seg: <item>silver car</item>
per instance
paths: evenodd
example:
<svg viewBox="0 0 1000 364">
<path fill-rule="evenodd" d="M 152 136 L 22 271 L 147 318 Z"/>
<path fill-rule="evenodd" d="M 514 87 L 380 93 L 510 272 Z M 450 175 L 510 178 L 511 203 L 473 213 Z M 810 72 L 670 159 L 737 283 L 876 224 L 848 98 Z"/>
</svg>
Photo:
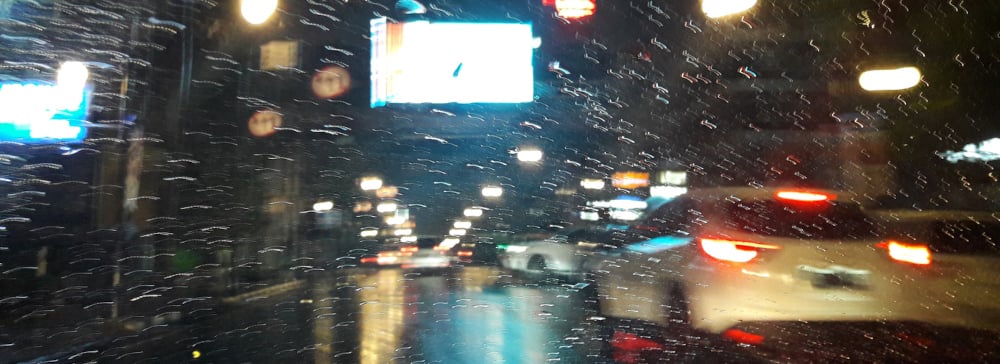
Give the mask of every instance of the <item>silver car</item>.
<svg viewBox="0 0 1000 364">
<path fill-rule="evenodd" d="M 572 231 L 565 234 L 533 234 L 517 236 L 510 244 L 504 247 L 499 261 L 503 267 L 516 271 L 531 273 L 551 273 L 564 276 L 575 276 L 582 273 L 593 253 L 613 246 L 607 244 L 609 231 L 593 228 L 586 228 Z"/>
</svg>

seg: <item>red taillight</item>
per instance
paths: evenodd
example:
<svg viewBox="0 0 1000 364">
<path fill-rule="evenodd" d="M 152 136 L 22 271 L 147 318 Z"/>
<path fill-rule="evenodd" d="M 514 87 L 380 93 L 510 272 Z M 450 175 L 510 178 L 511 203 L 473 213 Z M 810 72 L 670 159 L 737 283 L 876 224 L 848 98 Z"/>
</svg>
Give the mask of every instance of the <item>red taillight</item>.
<svg viewBox="0 0 1000 364">
<path fill-rule="evenodd" d="M 929 265 L 931 262 L 931 253 L 928 247 L 922 244 L 907 244 L 894 241 L 889 241 L 879 244 L 878 246 L 887 249 L 890 257 L 897 261 L 919 265 Z"/>
<path fill-rule="evenodd" d="M 723 333 L 724 337 L 739 343 L 753 345 L 759 345 L 763 343 L 765 338 L 761 335 L 754 334 L 744 331 L 736 329 L 730 329 Z"/>
<path fill-rule="evenodd" d="M 406 246 L 400 248 L 400 252 L 407 253 L 413 253 L 418 251 L 418 247 L 412 246 Z"/>
<path fill-rule="evenodd" d="M 790 190 L 784 190 L 782 191 L 778 191 L 775 195 L 776 199 L 782 200 L 802 202 L 816 202 L 827 201 L 835 199 L 836 195 L 827 193 L 806 191 Z"/>
<path fill-rule="evenodd" d="M 770 250 L 781 249 L 776 245 L 766 244 L 744 241 L 708 238 L 701 238 L 700 245 L 703 251 L 708 255 L 716 259 L 732 262 L 741 263 L 749 262 L 758 256 L 760 250 Z"/>
<path fill-rule="evenodd" d="M 457 256 L 462 257 L 470 257 L 474 254 L 473 253 L 472 251 L 458 251 L 457 254 Z"/>
<path fill-rule="evenodd" d="M 360 259 L 361 263 L 366 264 L 375 263 L 379 260 L 378 259 L 377 257 L 365 257 Z"/>
<path fill-rule="evenodd" d="M 661 350 L 665 347 L 655 341 L 637 336 L 637 335 L 616 331 L 614 333 L 610 342 L 611 346 L 617 349 L 630 351 L 653 350 Z"/>
</svg>

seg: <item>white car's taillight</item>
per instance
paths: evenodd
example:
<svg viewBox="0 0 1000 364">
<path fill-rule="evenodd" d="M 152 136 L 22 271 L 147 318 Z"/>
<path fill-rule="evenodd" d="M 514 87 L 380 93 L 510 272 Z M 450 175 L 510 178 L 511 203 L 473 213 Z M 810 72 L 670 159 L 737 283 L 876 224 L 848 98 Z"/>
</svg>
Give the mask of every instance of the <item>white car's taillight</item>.
<svg viewBox="0 0 1000 364">
<path fill-rule="evenodd" d="M 716 259 L 729 262 L 744 263 L 751 261 L 758 256 L 760 251 L 765 250 L 773 250 L 780 249 L 780 246 L 753 242 L 713 238 L 703 238 L 699 240 L 701 249 L 709 256 Z"/>
</svg>

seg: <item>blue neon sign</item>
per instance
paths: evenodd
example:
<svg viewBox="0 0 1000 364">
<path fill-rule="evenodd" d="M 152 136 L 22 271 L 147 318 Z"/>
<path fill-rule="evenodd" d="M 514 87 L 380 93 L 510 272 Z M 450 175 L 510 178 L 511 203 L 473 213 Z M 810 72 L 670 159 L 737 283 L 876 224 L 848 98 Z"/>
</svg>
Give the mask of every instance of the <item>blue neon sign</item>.
<svg viewBox="0 0 1000 364">
<path fill-rule="evenodd" d="M 0 83 L 0 141 L 11 141 L 25 143 L 68 142 L 78 142 L 84 140 L 87 131 L 84 125 L 92 92 L 90 88 L 70 87 L 61 87 L 55 84 L 42 82 L 28 82 L 24 83 Z"/>
</svg>

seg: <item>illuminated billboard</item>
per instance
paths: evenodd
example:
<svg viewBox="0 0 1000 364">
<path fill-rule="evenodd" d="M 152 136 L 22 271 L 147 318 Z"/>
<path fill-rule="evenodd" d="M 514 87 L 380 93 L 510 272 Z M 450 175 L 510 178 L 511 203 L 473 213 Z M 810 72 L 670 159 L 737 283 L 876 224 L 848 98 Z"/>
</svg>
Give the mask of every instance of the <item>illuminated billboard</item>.
<svg viewBox="0 0 1000 364">
<path fill-rule="evenodd" d="M 64 142 L 81 142 L 86 136 L 85 120 L 91 95 L 90 88 L 70 88 L 42 82 L 0 83 L 0 141 L 11 141 L 25 143 Z"/>
<path fill-rule="evenodd" d="M 385 18 L 378 18 L 371 21 L 371 107 L 379 107 L 388 104 L 499 103 L 521 103 L 533 101 L 533 77 L 532 54 L 534 47 L 531 24 L 521 23 L 465 23 L 420 21 L 390 24 Z"/>
</svg>

